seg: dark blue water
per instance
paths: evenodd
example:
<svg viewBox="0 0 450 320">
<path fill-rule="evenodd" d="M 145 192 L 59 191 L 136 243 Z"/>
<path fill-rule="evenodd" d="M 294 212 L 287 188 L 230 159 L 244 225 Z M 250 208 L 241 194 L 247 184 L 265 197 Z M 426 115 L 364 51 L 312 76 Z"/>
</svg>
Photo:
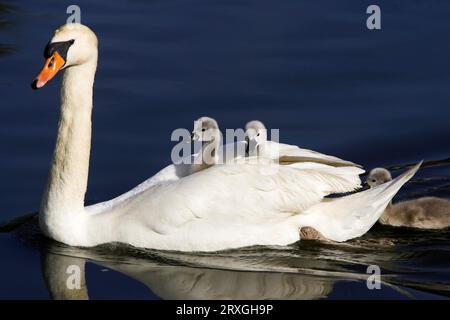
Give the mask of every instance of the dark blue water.
<svg viewBox="0 0 450 320">
<path fill-rule="evenodd" d="M 257 118 L 272 128 L 279 128 L 281 141 L 331 154 L 362 164 L 367 168 L 382 166 L 398 169 L 422 159 L 431 161 L 449 158 L 450 120 L 450 4 L 446 1 L 376 1 L 382 11 L 382 30 L 369 31 L 366 27 L 368 1 L 169 0 L 161 1 L 79 1 L 83 22 L 95 31 L 100 41 L 99 64 L 95 85 L 92 148 L 88 200 L 94 202 L 105 200 L 125 192 L 170 163 L 171 133 L 174 128 L 190 128 L 197 117 L 207 115 L 217 118 L 222 128 L 242 127 L 246 121 Z M 448 231 L 418 231 L 377 227 L 363 238 L 341 245 L 302 243 L 286 248 L 255 248 L 208 255 L 173 254 L 110 247 L 88 250 L 70 248 L 42 238 L 33 220 L 18 230 L 0 234 L 0 298 L 75 298 L 58 292 L 58 278 L 47 276 L 63 272 L 68 264 L 77 264 L 85 270 L 89 298 L 399 298 L 441 298 L 450 296 L 450 248 Z M 37 210 L 49 169 L 59 113 L 59 76 L 37 93 L 29 88 L 43 62 L 42 51 L 57 26 L 65 23 L 67 7 L 72 1 L 22 1 L 0 1 L 0 220 L 5 221 Z M 450 165 L 448 161 L 429 162 L 399 194 L 397 199 L 433 195 L 450 198 Z M 378 263 L 384 276 L 381 290 L 368 290 L 366 286 L 366 267 Z"/>
</svg>

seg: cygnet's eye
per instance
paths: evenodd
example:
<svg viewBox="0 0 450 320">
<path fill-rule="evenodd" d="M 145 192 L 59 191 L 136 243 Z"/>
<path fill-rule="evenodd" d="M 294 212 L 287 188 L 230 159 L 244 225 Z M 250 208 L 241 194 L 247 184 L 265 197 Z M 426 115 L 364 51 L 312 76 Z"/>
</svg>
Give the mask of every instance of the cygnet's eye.
<svg viewBox="0 0 450 320">
<path fill-rule="evenodd" d="M 376 180 L 374 179 L 370 180 L 373 182 L 376 182 Z"/>
<path fill-rule="evenodd" d="M 202 132 L 205 132 L 207 130 L 204 128 L 202 128 Z"/>
<path fill-rule="evenodd" d="M 260 136 L 260 133 L 257 133 L 257 136 Z"/>
</svg>

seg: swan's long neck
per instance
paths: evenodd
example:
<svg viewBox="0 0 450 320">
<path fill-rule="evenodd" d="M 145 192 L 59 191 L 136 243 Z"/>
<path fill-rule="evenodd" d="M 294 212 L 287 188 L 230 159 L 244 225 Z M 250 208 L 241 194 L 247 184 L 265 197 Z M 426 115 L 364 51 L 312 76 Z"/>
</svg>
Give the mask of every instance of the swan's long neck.
<svg viewBox="0 0 450 320">
<path fill-rule="evenodd" d="M 44 230 L 53 233 L 52 229 L 58 228 L 74 220 L 69 217 L 82 213 L 84 206 L 84 198 L 87 187 L 91 137 L 91 118 L 93 95 L 93 85 L 97 62 L 96 60 L 84 64 L 68 68 L 64 73 L 61 91 L 61 110 L 56 144 L 47 185 L 42 200 L 40 212 L 44 225 Z"/>
</svg>

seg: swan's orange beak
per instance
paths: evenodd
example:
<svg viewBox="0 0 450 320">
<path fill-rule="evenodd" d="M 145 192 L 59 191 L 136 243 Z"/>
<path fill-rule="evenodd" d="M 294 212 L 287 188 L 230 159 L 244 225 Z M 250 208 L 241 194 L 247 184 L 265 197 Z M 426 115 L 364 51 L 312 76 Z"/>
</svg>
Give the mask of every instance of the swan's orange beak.
<svg viewBox="0 0 450 320">
<path fill-rule="evenodd" d="M 56 74 L 65 64 L 65 60 L 55 51 L 51 57 L 46 60 L 44 66 L 32 84 L 32 88 L 36 90 L 43 87 L 47 82 L 53 78 Z"/>
</svg>

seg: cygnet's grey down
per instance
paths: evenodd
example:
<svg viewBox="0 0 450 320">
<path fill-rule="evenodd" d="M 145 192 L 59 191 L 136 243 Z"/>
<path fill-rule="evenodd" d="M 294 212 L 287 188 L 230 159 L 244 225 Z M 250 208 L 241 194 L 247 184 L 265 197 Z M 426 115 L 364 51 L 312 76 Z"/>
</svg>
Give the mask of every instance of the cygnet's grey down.
<svg viewBox="0 0 450 320">
<path fill-rule="evenodd" d="M 253 120 L 248 122 L 245 127 L 245 137 L 247 145 L 246 150 L 246 156 L 265 156 L 265 147 L 267 139 L 267 130 L 265 126 L 262 122 L 257 120 Z"/>
<path fill-rule="evenodd" d="M 200 141 L 202 144 L 202 148 L 200 156 L 194 160 L 194 162 L 191 167 L 191 173 L 197 172 L 207 168 L 217 163 L 218 157 L 218 152 L 220 145 L 220 132 L 218 124 L 216 120 L 212 118 L 208 117 L 202 117 L 195 121 L 194 128 L 192 132 L 192 141 Z"/>
<path fill-rule="evenodd" d="M 450 227 L 450 200 L 436 197 L 421 197 L 423 198 L 414 199 L 393 204 L 391 202 L 387 207 L 385 211 L 378 221 L 382 224 L 386 225 L 427 229 L 440 229 Z M 366 182 L 372 188 L 392 180 L 390 172 L 383 168 L 375 168 L 369 172 Z"/>
</svg>

